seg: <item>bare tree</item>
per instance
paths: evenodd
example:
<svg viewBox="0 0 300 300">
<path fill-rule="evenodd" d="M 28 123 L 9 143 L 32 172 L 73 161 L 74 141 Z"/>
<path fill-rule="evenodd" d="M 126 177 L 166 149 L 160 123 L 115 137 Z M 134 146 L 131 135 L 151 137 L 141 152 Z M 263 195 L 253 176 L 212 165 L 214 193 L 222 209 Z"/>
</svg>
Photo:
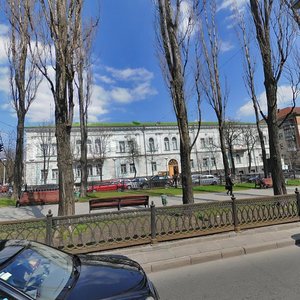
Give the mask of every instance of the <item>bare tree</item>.
<svg viewBox="0 0 300 300">
<path fill-rule="evenodd" d="M 298 25 L 300 29 L 300 18 L 299 7 L 298 9 L 292 4 L 297 3 L 293 0 L 284 0 L 285 3 L 291 12 L 291 14 L 297 24 L 298 24 Z"/>
<path fill-rule="evenodd" d="M 80 188 L 81 198 L 86 196 L 88 174 L 87 171 L 87 133 L 88 111 L 88 107 L 90 103 L 92 82 L 91 57 L 91 50 L 93 39 L 94 34 L 94 30 L 98 24 L 98 20 L 88 25 L 86 28 L 82 28 L 82 24 L 80 23 L 77 51 L 76 52 L 76 70 L 77 74 L 78 82 L 75 81 L 76 86 L 78 91 L 79 115 L 80 121 L 81 145 L 81 155 L 80 159 L 81 169 L 81 184 Z"/>
<path fill-rule="evenodd" d="M 256 139 L 256 132 L 253 127 L 248 125 L 249 126 L 243 126 L 241 130 L 242 130 L 242 134 L 245 147 L 246 145 L 246 149 L 248 160 L 248 173 L 252 172 L 251 171 L 253 156 L 253 151 L 257 140 Z"/>
<path fill-rule="evenodd" d="M 52 129 L 50 126 L 44 125 L 42 127 L 41 125 L 41 130 L 38 138 L 40 143 L 40 150 L 42 155 L 43 163 L 43 177 L 42 175 L 43 182 L 46 186 L 49 173 L 49 165 L 51 156 L 52 140 Z"/>
<path fill-rule="evenodd" d="M 279 144 L 277 114 L 277 95 L 278 83 L 282 74 L 284 66 L 292 49 L 294 38 L 295 29 L 291 25 L 288 15 L 285 10 L 284 1 L 280 0 L 276 1 L 270 0 L 258 1 L 260 0 L 250 0 L 251 12 L 256 31 L 256 36 L 260 51 L 262 61 L 264 77 L 264 82 L 267 99 L 267 116 L 263 115 L 268 127 L 270 152 L 271 170 L 274 194 L 277 195 L 282 194 L 286 194 L 286 190 L 285 181 L 282 169 L 281 154 Z"/>
<path fill-rule="evenodd" d="M 266 179 L 269 175 L 266 149 L 264 137 L 263 132 L 261 128 L 260 116 L 261 108 L 257 98 L 256 90 L 255 85 L 255 78 L 256 62 L 253 57 L 255 55 L 251 55 L 250 42 L 252 38 L 252 33 L 250 29 L 247 33 L 244 17 L 240 12 L 236 10 L 236 14 L 238 21 L 238 26 L 240 30 L 241 36 L 238 31 L 238 35 L 242 46 L 244 57 L 243 63 L 244 75 L 244 81 L 248 94 L 251 98 L 255 114 L 256 125 L 262 153 L 263 165 L 264 176 Z"/>
<path fill-rule="evenodd" d="M 161 69 L 171 96 L 179 130 L 180 142 L 181 178 L 183 193 L 182 200 L 184 204 L 193 203 L 194 201 L 192 186 L 190 160 L 191 154 L 191 150 L 198 136 L 200 128 L 200 118 L 199 116 L 198 131 L 195 140 L 191 143 L 189 133 L 189 129 L 187 109 L 187 94 L 186 90 L 187 80 L 187 68 L 189 65 L 190 44 L 195 22 L 194 14 L 194 10 L 190 9 L 184 21 L 186 21 L 185 26 L 181 26 L 183 21 L 182 0 L 157 0 L 158 13 L 157 32 L 160 55 Z M 200 92 L 197 96 L 197 100 L 198 108 L 200 105 Z M 194 1 L 192 9 L 197 7 L 198 1 Z M 197 75 L 194 80 L 197 82 Z"/>
<path fill-rule="evenodd" d="M 103 166 L 106 159 L 109 148 L 109 138 L 112 136 L 109 134 L 102 134 L 100 135 L 95 137 L 95 150 L 93 156 L 93 160 L 96 164 L 97 169 L 99 173 L 100 179 L 101 182 L 103 179 Z"/>
<path fill-rule="evenodd" d="M 227 145 L 230 159 L 231 163 L 231 172 L 234 176 L 236 174 L 234 156 L 234 146 L 239 138 L 242 132 L 241 130 L 241 126 L 239 126 L 238 122 L 229 120 L 225 122 L 224 131 L 225 141 Z"/>
<path fill-rule="evenodd" d="M 39 55 L 37 63 L 39 69 L 48 83 L 54 99 L 55 107 L 55 120 L 56 126 L 55 133 L 57 141 L 57 155 L 59 174 L 59 204 L 58 215 L 72 215 L 75 213 L 74 194 L 73 158 L 71 149 L 70 140 L 74 110 L 74 93 L 75 61 L 74 57 L 77 49 L 81 30 L 81 13 L 83 5 L 83 0 L 59 0 L 39 0 L 41 7 L 40 13 L 42 17 L 39 26 L 32 24 L 32 28 L 40 29 L 36 31 L 36 47 L 39 51 Z M 49 68 L 50 62 L 55 73 L 55 79 L 52 78 Z"/>
<path fill-rule="evenodd" d="M 201 49 L 204 54 L 204 63 L 202 64 L 205 68 L 199 81 L 209 104 L 214 111 L 217 118 L 220 144 L 225 175 L 229 172 L 229 166 L 227 154 L 224 130 L 225 122 L 225 112 L 228 99 L 228 90 L 226 85 L 223 91 L 220 80 L 219 59 L 220 47 L 215 20 L 216 10 L 216 4 L 215 0 L 212 0 L 204 4 L 204 11 L 203 18 L 199 18 L 199 38 L 202 46 Z M 199 58 L 202 55 L 198 54 Z"/>
<path fill-rule="evenodd" d="M 14 170 L 14 194 L 13 196 L 16 200 L 20 198 L 23 180 L 24 162 L 23 164 L 24 152 L 24 127 L 26 115 L 30 106 L 35 99 L 37 90 L 41 80 L 39 76 L 38 71 L 29 54 L 29 46 L 31 35 L 30 23 L 29 20 L 33 15 L 36 0 L 8 0 L 6 3 L 5 10 L 10 26 L 10 37 L 7 50 L 10 74 L 10 80 L 9 78 L 13 105 L 17 115 L 17 133 Z"/>
<path fill-rule="evenodd" d="M 126 139 L 127 139 L 128 149 L 129 157 L 131 165 L 132 164 L 134 172 L 134 178 L 135 178 L 137 173 L 136 166 L 136 160 L 141 156 L 138 144 L 135 138 L 130 137 L 132 136 L 127 136 Z"/>
<path fill-rule="evenodd" d="M 14 180 L 14 176 L 15 154 L 15 133 L 11 132 L 8 136 L 8 139 L 4 140 L 1 134 L 0 135 L 0 142 L 3 146 L 2 153 L 0 160 L 0 161 L 2 168 L 1 173 L 3 177 L 2 176 L 2 180 L 3 184 L 4 182 L 11 186 Z"/>
</svg>

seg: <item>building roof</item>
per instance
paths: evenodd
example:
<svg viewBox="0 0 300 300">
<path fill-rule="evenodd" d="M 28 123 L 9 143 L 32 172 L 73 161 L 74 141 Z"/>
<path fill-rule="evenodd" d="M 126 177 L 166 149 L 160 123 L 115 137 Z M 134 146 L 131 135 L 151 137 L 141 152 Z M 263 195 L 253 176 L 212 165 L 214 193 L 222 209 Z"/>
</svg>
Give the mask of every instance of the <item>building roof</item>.
<svg viewBox="0 0 300 300">
<path fill-rule="evenodd" d="M 295 116 L 300 115 L 300 107 L 296 107 L 293 109 L 293 107 L 285 107 L 287 108 L 279 109 L 278 110 L 277 116 L 278 120 L 280 120 L 286 117 L 287 114 L 291 112 L 292 108 L 293 110 L 293 113 L 292 111 L 291 116 Z"/>
</svg>

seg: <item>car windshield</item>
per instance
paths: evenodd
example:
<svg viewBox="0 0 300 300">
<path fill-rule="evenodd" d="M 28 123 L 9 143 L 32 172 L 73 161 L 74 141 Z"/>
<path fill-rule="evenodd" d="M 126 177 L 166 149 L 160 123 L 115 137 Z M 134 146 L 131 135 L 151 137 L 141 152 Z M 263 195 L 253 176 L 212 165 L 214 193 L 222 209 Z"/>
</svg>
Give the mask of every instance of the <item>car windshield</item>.
<svg viewBox="0 0 300 300">
<path fill-rule="evenodd" d="M 72 275 L 73 265 L 72 256 L 49 247 L 33 243 L 28 247 L 27 247 L 13 258 L 13 260 L 6 264 L 4 268 L 0 269 L 0 279 L 8 283 L 29 295 L 34 299 L 56 299 L 66 285 Z"/>
</svg>

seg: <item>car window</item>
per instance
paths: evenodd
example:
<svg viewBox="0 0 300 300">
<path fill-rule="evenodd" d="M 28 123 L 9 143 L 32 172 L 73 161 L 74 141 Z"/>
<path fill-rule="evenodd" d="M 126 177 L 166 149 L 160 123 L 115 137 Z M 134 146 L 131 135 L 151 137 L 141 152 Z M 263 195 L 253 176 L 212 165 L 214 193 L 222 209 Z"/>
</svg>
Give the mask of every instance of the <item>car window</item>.
<svg viewBox="0 0 300 300">
<path fill-rule="evenodd" d="M 0 270 L 0 279 L 4 281 L 25 293 L 34 299 L 56 299 L 69 280 L 73 269 L 73 264 L 72 257 L 65 253 L 39 244 L 32 243 L 30 248 L 26 248 L 21 252 L 15 256 L 13 260 Z"/>
</svg>

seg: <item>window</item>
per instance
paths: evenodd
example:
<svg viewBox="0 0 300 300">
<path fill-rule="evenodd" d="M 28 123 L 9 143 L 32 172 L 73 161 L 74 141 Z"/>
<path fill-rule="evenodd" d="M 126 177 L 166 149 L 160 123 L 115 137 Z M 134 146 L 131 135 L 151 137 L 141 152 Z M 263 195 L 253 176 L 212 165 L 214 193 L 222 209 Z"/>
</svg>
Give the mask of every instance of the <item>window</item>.
<svg viewBox="0 0 300 300">
<path fill-rule="evenodd" d="M 52 179 L 56 179 L 54 180 L 58 179 L 58 169 L 52 169 Z"/>
<path fill-rule="evenodd" d="M 202 148 L 205 148 L 206 146 L 205 139 L 203 138 L 200 139 L 200 144 Z"/>
<path fill-rule="evenodd" d="M 79 164 L 76 169 L 76 175 L 77 177 L 81 177 L 81 167 Z"/>
<path fill-rule="evenodd" d="M 121 174 L 126 174 L 127 172 L 126 164 L 121 164 Z"/>
<path fill-rule="evenodd" d="M 128 148 L 129 152 L 133 152 L 134 150 L 134 144 L 133 140 L 129 140 L 128 143 Z"/>
<path fill-rule="evenodd" d="M 125 153 L 125 142 L 124 141 L 120 141 L 119 144 L 119 150 L 121 153 Z"/>
<path fill-rule="evenodd" d="M 213 138 L 211 136 L 208 141 L 209 145 L 213 145 L 214 141 L 213 143 Z"/>
<path fill-rule="evenodd" d="M 76 153 L 79 155 L 81 152 L 81 141 L 80 140 L 76 140 Z"/>
<path fill-rule="evenodd" d="M 194 168 L 194 160 L 192 159 L 191 158 L 190 163 L 191 168 Z"/>
<path fill-rule="evenodd" d="M 102 148 L 101 141 L 98 137 L 95 141 L 95 151 L 97 154 L 101 154 L 102 152 Z"/>
<path fill-rule="evenodd" d="M 151 162 L 151 166 L 152 172 L 156 172 L 157 170 L 157 166 L 156 162 Z"/>
<path fill-rule="evenodd" d="M 92 165 L 87 165 L 87 172 L 88 176 L 93 176 L 93 169 Z"/>
<path fill-rule="evenodd" d="M 172 139 L 172 144 L 173 150 L 178 150 L 177 140 L 174 136 Z"/>
<path fill-rule="evenodd" d="M 236 154 L 236 160 L 237 164 L 241 164 L 241 159 L 239 154 Z"/>
<path fill-rule="evenodd" d="M 41 170 L 41 181 L 45 181 L 47 179 L 48 171 L 49 170 Z"/>
<path fill-rule="evenodd" d="M 149 150 L 151 153 L 155 152 L 155 149 L 154 142 L 153 138 L 149 138 Z"/>
<path fill-rule="evenodd" d="M 212 166 L 216 166 L 216 162 L 215 157 L 211 157 L 211 164 Z"/>
<path fill-rule="evenodd" d="M 208 165 L 208 158 L 203 158 L 203 167 L 206 167 L 207 169 Z"/>
<path fill-rule="evenodd" d="M 135 173 L 135 164 L 131 163 L 133 164 L 130 164 L 130 173 Z"/>
<path fill-rule="evenodd" d="M 41 155 L 44 157 L 46 157 L 50 154 L 49 151 L 50 145 L 46 144 L 41 144 L 40 147 L 41 151 Z"/>
<path fill-rule="evenodd" d="M 98 164 L 96 166 L 96 175 L 100 175 L 101 173 L 101 166 L 102 165 Z"/>
<path fill-rule="evenodd" d="M 164 145 L 165 151 L 170 151 L 169 139 L 167 138 L 168 137 L 164 138 Z"/>
<path fill-rule="evenodd" d="M 57 154 L 57 148 L 56 144 L 52 144 L 51 147 L 52 149 L 51 154 L 54 156 L 58 155 Z"/>
<path fill-rule="evenodd" d="M 92 143 L 90 139 L 88 139 L 87 142 L 87 153 L 91 154 L 92 152 Z"/>
</svg>

